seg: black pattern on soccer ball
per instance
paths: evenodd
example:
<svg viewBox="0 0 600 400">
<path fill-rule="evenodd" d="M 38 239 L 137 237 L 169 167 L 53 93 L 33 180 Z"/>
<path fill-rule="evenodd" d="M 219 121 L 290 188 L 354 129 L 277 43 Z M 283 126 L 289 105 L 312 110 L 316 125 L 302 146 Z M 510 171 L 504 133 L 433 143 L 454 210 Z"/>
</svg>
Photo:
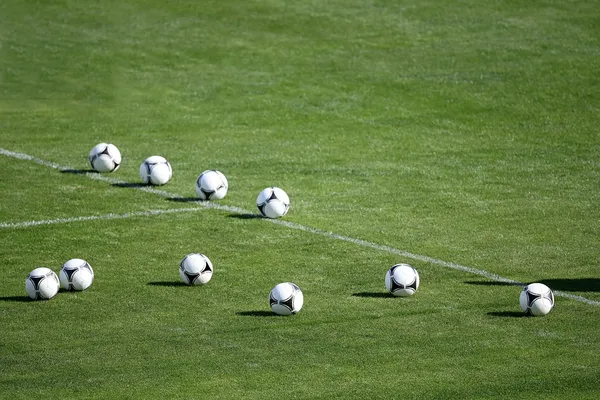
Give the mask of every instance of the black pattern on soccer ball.
<svg viewBox="0 0 600 400">
<path fill-rule="evenodd" d="M 151 180 L 150 177 L 152 170 L 152 169 L 155 164 L 153 162 L 152 164 L 147 162 L 145 162 L 145 167 L 148 178 L 148 180 Z"/>
<path fill-rule="evenodd" d="M 288 299 L 280 301 L 278 304 L 287 308 L 293 313 L 294 311 L 294 306 L 293 302 L 294 298 L 294 294 L 292 294 Z"/>
<path fill-rule="evenodd" d="M 75 268 L 63 268 L 63 270 L 67 277 L 68 287 L 65 289 L 69 290 L 73 290 L 74 288 L 72 282 L 72 278 L 75 272 L 77 272 L 79 268 L 77 267 Z"/>
<path fill-rule="evenodd" d="M 35 299 L 43 298 L 39 292 L 40 282 L 46 278 L 46 276 L 39 276 L 37 277 L 29 277 L 30 280 L 33 284 L 35 291 Z"/>
<path fill-rule="evenodd" d="M 264 209 L 266 205 L 266 203 L 261 203 L 263 204 L 257 205 L 257 207 L 262 215 L 266 217 L 266 215 L 264 211 Z"/>
<path fill-rule="evenodd" d="M 212 196 L 217 192 L 215 191 L 206 191 L 205 189 L 201 188 L 200 189 L 200 190 L 204 195 L 207 200 L 210 200 Z"/>
<path fill-rule="evenodd" d="M 191 273 L 187 272 L 189 271 L 184 271 L 184 275 L 185 275 L 189 283 L 191 284 L 195 283 L 193 282 L 200 277 L 200 274 L 198 272 L 197 274 Z"/>
</svg>

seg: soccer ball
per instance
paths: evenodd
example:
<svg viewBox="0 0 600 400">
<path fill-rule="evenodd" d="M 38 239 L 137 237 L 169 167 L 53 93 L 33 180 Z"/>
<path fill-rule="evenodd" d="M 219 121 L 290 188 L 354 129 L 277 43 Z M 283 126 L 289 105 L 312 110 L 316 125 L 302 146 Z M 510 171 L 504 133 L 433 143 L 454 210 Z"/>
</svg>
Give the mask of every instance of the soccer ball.
<svg viewBox="0 0 600 400">
<path fill-rule="evenodd" d="M 158 156 L 150 156 L 140 166 L 140 175 L 143 183 L 155 185 L 163 185 L 169 182 L 172 176 L 172 169 L 170 164 L 164 157 Z"/>
<path fill-rule="evenodd" d="M 549 313 L 554 308 L 554 295 L 551 289 L 547 286 L 541 283 L 531 283 L 524 287 L 520 295 L 520 306 L 524 313 L 533 316 L 543 316 Z"/>
<path fill-rule="evenodd" d="M 228 190 L 228 183 L 227 179 L 220 171 L 214 170 L 206 170 L 197 178 L 195 187 L 197 195 L 201 200 L 216 200 L 224 198 Z"/>
<path fill-rule="evenodd" d="M 40 267 L 31 271 L 25 282 L 26 291 L 29 297 L 33 299 L 50 299 L 58 293 L 60 285 L 58 277 L 55 272 L 48 268 L 44 267 Z"/>
<path fill-rule="evenodd" d="M 90 287 L 94 279 L 94 273 L 92 268 L 89 263 L 81 259 L 71 259 L 65 263 L 59 273 L 60 281 L 63 287 L 68 290 L 83 291 Z"/>
<path fill-rule="evenodd" d="M 201 285 L 205 284 L 211 280 L 213 272 L 213 265 L 207 256 L 203 254 L 192 253 L 185 256 L 181 262 L 179 271 L 181 280 L 188 285 Z"/>
<path fill-rule="evenodd" d="M 408 264 L 396 264 L 387 271 L 385 278 L 385 284 L 388 291 L 395 296 L 405 297 L 413 295 L 417 291 L 420 282 L 420 278 L 417 270 Z"/>
<path fill-rule="evenodd" d="M 269 187 L 261 191 L 257 198 L 257 206 L 261 214 L 266 217 L 274 219 L 286 215 L 289 209 L 290 200 L 287 194 L 281 189 L 277 187 Z"/>
<path fill-rule="evenodd" d="M 304 300 L 302 291 L 295 283 L 285 282 L 277 285 L 272 289 L 269 295 L 269 301 L 271 309 L 275 314 L 282 315 L 288 315 L 295 314 L 301 310 Z"/>
<path fill-rule="evenodd" d="M 92 168 L 98 172 L 112 172 L 117 170 L 121 163 L 121 155 L 117 147 L 112 144 L 101 143 L 92 148 L 89 155 L 89 160 Z"/>
</svg>

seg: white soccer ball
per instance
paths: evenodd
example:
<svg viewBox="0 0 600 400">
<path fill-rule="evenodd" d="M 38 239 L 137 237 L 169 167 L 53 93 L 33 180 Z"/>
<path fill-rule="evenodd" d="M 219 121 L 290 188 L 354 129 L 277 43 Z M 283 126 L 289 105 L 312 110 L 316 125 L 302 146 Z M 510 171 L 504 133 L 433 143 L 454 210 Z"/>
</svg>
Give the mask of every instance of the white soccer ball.
<svg viewBox="0 0 600 400">
<path fill-rule="evenodd" d="M 80 259 L 71 259 L 64 264 L 59 273 L 61 285 L 67 290 L 83 291 L 90 287 L 94 279 L 94 272 L 90 264 L 84 260 Z"/>
<path fill-rule="evenodd" d="M 213 272 L 213 266 L 209 258 L 205 254 L 192 253 L 185 256 L 181 262 L 179 271 L 181 280 L 188 285 L 201 285 L 205 284 L 211 280 Z"/>
<path fill-rule="evenodd" d="M 216 200 L 224 198 L 228 190 L 228 181 L 224 174 L 216 170 L 206 170 L 197 178 L 195 186 L 197 196 L 202 200 Z"/>
<path fill-rule="evenodd" d="M 524 287 L 520 295 L 520 304 L 522 311 L 528 315 L 535 316 L 543 316 L 549 313 L 554 308 L 554 295 L 551 289 L 547 286 L 541 283 L 531 283 Z"/>
<path fill-rule="evenodd" d="M 55 272 L 48 268 L 44 267 L 40 267 L 31 271 L 25 282 L 26 291 L 29 297 L 33 299 L 43 299 L 47 300 L 52 298 L 58 293 L 60 285 L 58 277 Z"/>
<path fill-rule="evenodd" d="M 304 300 L 302 291 L 296 284 L 289 282 L 285 282 L 277 285 L 272 289 L 269 295 L 269 301 L 271 309 L 275 314 L 282 315 L 290 315 L 295 314 L 301 310 Z"/>
<path fill-rule="evenodd" d="M 269 187 L 261 191 L 256 200 L 257 206 L 261 214 L 266 217 L 274 219 L 286 215 L 289 209 L 290 204 L 290 200 L 287 194 L 281 188 L 275 187 Z"/>
<path fill-rule="evenodd" d="M 408 264 L 396 264 L 387 271 L 385 278 L 385 284 L 388 291 L 395 296 L 405 297 L 413 295 L 418 289 L 420 281 L 420 278 L 417 270 Z"/>
<path fill-rule="evenodd" d="M 163 185 L 169 182 L 172 176 L 172 168 L 169 162 L 163 156 L 150 156 L 140 166 L 140 176 L 144 184 Z"/>
<path fill-rule="evenodd" d="M 98 172 L 113 172 L 117 170 L 121 163 L 121 153 L 113 144 L 101 143 L 92 148 L 89 155 L 89 160 L 92 168 Z"/>
</svg>

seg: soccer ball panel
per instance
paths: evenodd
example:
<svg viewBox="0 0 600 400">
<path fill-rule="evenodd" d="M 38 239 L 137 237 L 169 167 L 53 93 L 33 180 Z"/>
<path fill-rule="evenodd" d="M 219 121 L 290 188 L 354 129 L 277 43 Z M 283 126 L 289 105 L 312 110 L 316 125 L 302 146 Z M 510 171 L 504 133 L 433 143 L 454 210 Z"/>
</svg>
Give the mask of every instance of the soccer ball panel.
<svg viewBox="0 0 600 400">
<path fill-rule="evenodd" d="M 302 309 L 304 300 L 303 293 L 301 289 L 297 286 L 295 284 L 291 284 L 295 287 L 294 304 L 293 302 L 294 306 L 293 312 L 296 313 L 300 311 Z"/>
<path fill-rule="evenodd" d="M 59 274 L 62 287 L 68 290 L 82 291 L 87 289 L 92 285 L 94 278 L 94 272 L 90 264 L 81 259 L 71 259 L 65 263 L 61 269 Z"/>
<path fill-rule="evenodd" d="M 304 299 L 301 289 L 293 283 L 289 282 L 285 282 L 277 285 L 272 289 L 269 295 L 269 303 L 273 312 L 279 315 L 291 315 L 299 312 L 302 308 Z"/>
<path fill-rule="evenodd" d="M 228 181 L 224 174 L 219 171 L 213 170 L 206 170 L 197 178 L 195 187 L 197 195 L 201 200 L 216 200 L 223 199 L 227 193 L 228 189 Z"/>
<path fill-rule="evenodd" d="M 273 192 L 273 188 L 264 188 L 259 194 L 257 198 L 257 205 L 264 204 L 267 202 L 267 201 L 271 196 Z"/>
<path fill-rule="evenodd" d="M 172 176 L 172 168 L 169 162 L 163 156 L 150 156 L 140 166 L 140 176 L 144 184 L 163 185 L 169 182 Z"/>
<path fill-rule="evenodd" d="M 260 192 L 257 198 L 257 207 L 263 216 L 274 219 L 286 215 L 289 209 L 290 200 L 287 194 L 281 189 L 277 187 L 269 187 L 271 188 L 266 188 Z"/>
<path fill-rule="evenodd" d="M 211 280 L 214 269 L 212 263 L 208 257 L 203 254 L 196 253 L 192 253 L 185 256 L 181 262 L 179 272 L 181 280 L 188 285 L 202 285 L 207 283 Z"/>
<path fill-rule="evenodd" d="M 121 153 L 113 144 L 101 143 L 92 148 L 89 155 L 89 159 L 91 167 L 98 172 L 112 172 L 117 170 L 121 163 Z"/>
<path fill-rule="evenodd" d="M 554 308 L 554 296 L 552 290 L 546 285 L 539 283 L 533 283 L 524 287 L 520 295 L 519 301 L 522 311 L 528 315 L 535 316 L 543 316 L 548 314 Z"/>
<path fill-rule="evenodd" d="M 33 299 L 50 299 L 55 296 L 58 292 L 60 284 L 58 276 L 51 269 L 44 267 L 40 267 L 31 271 L 25 282 L 26 291 L 29 297 Z"/>
<path fill-rule="evenodd" d="M 285 204 L 278 200 L 274 200 L 267 203 L 263 206 L 261 210 L 263 215 L 269 218 L 273 219 L 281 217 L 287 214 L 288 208 Z"/>
<path fill-rule="evenodd" d="M 418 272 L 410 264 L 396 264 L 387 271 L 385 278 L 386 289 L 395 296 L 404 297 L 413 295 L 418 289 L 420 282 L 420 278 Z"/>
</svg>

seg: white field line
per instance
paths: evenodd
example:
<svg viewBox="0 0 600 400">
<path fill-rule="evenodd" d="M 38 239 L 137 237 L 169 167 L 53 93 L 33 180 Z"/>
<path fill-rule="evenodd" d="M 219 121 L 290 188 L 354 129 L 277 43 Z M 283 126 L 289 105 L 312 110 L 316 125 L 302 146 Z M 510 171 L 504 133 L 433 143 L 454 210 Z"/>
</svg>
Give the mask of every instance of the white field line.
<svg viewBox="0 0 600 400">
<path fill-rule="evenodd" d="M 417 254 L 387 246 L 318 229 L 283 220 L 266 219 L 262 220 L 290 228 L 346 242 L 365 247 L 398 255 L 402 257 L 440 266 L 446 268 L 453 269 L 484 277 L 491 280 L 512 285 L 525 285 L 523 283 L 483 270 L 470 267 Z M 75 170 L 71 167 L 64 166 L 28 155 L 0 148 L 0 154 L 10 157 L 34 162 L 40 165 L 67 172 Z M 194 203 L 202 207 L 215 209 L 240 214 L 251 214 L 246 210 L 238 207 L 223 205 L 213 202 L 198 201 Z M 183 196 L 171 193 L 149 186 L 133 186 L 134 189 L 159 195 L 159 196 L 174 199 L 184 199 Z M 600 302 L 562 291 L 554 291 L 555 295 L 595 306 L 600 306 Z M 81 174 L 91 179 L 108 182 L 112 184 L 128 184 L 123 181 L 93 172 L 86 172 Z M 76 217 L 80 219 L 89 217 Z M 25 224 L 29 222 L 21 222 Z"/>
<path fill-rule="evenodd" d="M 370 248 L 398 255 L 402 257 L 461 271 L 476 275 L 482 276 L 491 280 L 517 286 L 523 286 L 526 284 L 487 271 L 433 258 L 428 256 L 416 254 L 388 246 L 346 236 L 314 228 L 283 220 L 267 220 L 273 223 L 282 225 L 291 228 L 355 244 L 361 246 Z M 554 295 L 567 298 L 595 306 L 600 306 L 600 302 L 566 292 L 554 290 Z"/>
<path fill-rule="evenodd" d="M 67 218 L 61 218 L 45 220 L 39 220 L 10 223 L 0 223 L 0 229 L 9 229 L 24 228 L 43 225 L 47 225 L 67 223 L 98 220 L 124 219 L 143 216 L 153 216 L 165 214 L 204 211 L 205 208 L 194 207 L 192 208 L 160 209 L 145 211 L 124 213 L 120 214 L 110 213 L 102 215 L 83 216 Z"/>
</svg>

